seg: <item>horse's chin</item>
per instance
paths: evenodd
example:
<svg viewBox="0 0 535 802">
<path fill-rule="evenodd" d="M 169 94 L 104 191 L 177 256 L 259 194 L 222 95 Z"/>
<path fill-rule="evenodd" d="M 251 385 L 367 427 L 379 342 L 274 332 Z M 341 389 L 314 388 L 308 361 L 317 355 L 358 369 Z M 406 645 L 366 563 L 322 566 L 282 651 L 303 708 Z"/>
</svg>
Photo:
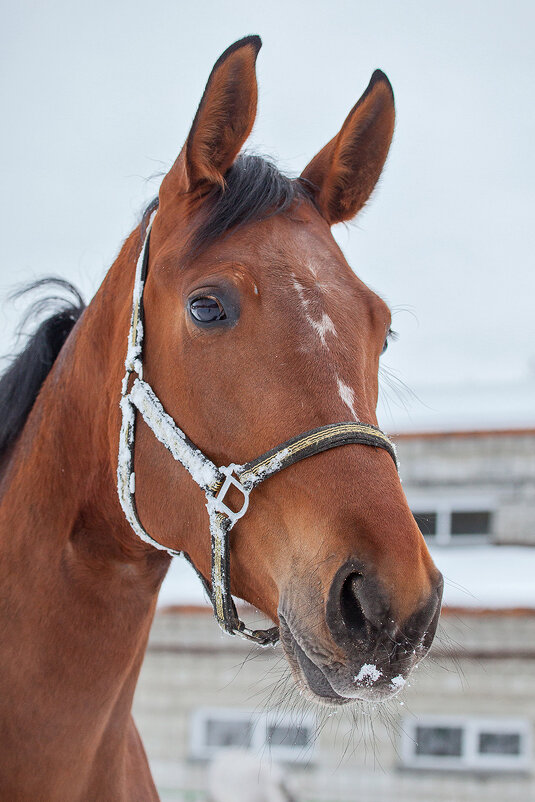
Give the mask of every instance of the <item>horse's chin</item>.
<svg viewBox="0 0 535 802">
<path fill-rule="evenodd" d="M 325 671 L 312 660 L 301 646 L 284 619 L 280 617 L 280 631 L 281 643 L 292 672 L 293 677 L 300 694 L 308 700 L 320 706 L 335 707 L 351 705 L 358 705 L 364 702 L 376 704 L 386 702 L 397 694 L 405 684 L 405 678 L 399 676 L 396 682 L 376 682 L 352 688 L 350 694 L 338 692 L 333 686 Z"/>
</svg>

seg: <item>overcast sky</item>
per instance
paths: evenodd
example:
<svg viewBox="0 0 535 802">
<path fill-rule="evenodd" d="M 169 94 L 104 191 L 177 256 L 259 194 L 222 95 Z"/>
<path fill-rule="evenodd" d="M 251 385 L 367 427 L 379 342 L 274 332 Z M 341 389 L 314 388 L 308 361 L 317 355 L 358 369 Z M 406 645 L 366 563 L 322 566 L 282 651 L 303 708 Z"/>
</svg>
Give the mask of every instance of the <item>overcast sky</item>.
<svg viewBox="0 0 535 802">
<path fill-rule="evenodd" d="M 22 0 L 3 6 L 0 40 L 0 170 L 2 185 L 0 224 L 0 290 L 4 292 L 14 284 L 50 272 L 70 278 L 92 296 L 146 201 L 156 193 L 159 181 L 149 177 L 169 167 L 183 144 L 213 62 L 230 43 L 249 33 L 261 34 L 264 44 L 258 62 L 260 92 L 259 113 L 250 146 L 275 157 L 281 167 L 296 174 L 339 128 L 377 66 L 388 74 L 396 95 L 398 128 L 379 188 L 355 224 L 335 232 L 351 265 L 395 309 L 394 328 L 401 334 L 384 359 L 431 406 L 460 386 L 480 387 L 488 395 L 501 385 L 504 407 L 522 387 L 535 404 L 534 271 L 535 102 L 534 2 L 346 2 L 342 0 L 297 2 L 133 1 Z M 19 312 L 3 304 L 2 325 L 9 334 Z"/>
</svg>

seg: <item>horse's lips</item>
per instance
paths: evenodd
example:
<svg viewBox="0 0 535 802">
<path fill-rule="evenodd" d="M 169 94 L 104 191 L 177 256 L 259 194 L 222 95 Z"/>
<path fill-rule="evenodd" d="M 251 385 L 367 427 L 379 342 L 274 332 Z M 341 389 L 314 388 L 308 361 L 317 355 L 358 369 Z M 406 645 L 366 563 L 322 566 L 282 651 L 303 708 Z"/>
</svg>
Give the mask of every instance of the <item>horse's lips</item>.
<svg viewBox="0 0 535 802">
<path fill-rule="evenodd" d="M 334 699 L 339 703 L 344 703 L 350 700 L 337 694 L 323 672 L 306 654 L 294 638 L 293 644 L 294 652 L 302 672 L 305 676 L 312 691 L 317 695 L 324 698 Z"/>
<path fill-rule="evenodd" d="M 313 697 L 316 702 L 333 705 L 341 705 L 354 702 L 354 698 L 342 696 L 335 691 L 324 673 L 308 656 L 299 644 L 283 616 L 279 612 L 279 617 L 281 633 L 281 641 L 293 670 L 298 665 L 301 682 Z"/>
</svg>

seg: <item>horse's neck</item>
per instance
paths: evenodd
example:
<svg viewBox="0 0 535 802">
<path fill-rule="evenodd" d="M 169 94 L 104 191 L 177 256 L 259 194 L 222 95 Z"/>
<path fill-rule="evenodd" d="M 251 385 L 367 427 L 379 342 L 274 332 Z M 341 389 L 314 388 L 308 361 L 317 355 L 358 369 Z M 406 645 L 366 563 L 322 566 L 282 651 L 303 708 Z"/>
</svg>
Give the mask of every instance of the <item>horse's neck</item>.
<svg viewBox="0 0 535 802">
<path fill-rule="evenodd" d="M 117 382 L 115 403 L 118 407 L 122 356 L 111 353 L 119 341 L 111 327 L 119 321 L 127 334 L 124 287 L 122 308 L 109 308 L 117 294 L 117 268 L 69 338 L 42 390 L 4 472 L 0 516 L 0 644 L 1 658 L 0 719 L 4 757 L 6 752 L 23 761 L 37 748 L 40 766 L 51 766 L 58 777 L 58 757 L 71 777 L 74 765 L 87 772 L 99 753 L 109 748 L 117 755 L 128 751 L 124 745 L 130 708 L 159 588 L 170 559 L 137 543 L 125 520 L 116 497 L 111 432 L 118 428 L 118 418 L 112 411 L 111 389 Z"/>
</svg>

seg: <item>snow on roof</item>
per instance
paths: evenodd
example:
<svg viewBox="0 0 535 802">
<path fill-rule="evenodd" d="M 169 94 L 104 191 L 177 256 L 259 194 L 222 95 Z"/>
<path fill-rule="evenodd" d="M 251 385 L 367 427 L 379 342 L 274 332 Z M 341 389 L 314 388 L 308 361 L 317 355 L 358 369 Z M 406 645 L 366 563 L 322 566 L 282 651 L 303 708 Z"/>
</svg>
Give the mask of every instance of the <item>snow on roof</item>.
<svg viewBox="0 0 535 802">
<path fill-rule="evenodd" d="M 535 608 L 535 548 L 482 545 L 478 546 L 454 546 L 434 547 L 430 549 L 435 563 L 444 575 L 444 606 L 460 608 L 485 609 Z M 159 595 L 158 608 L 176 606 L 197 606 L 204 607 L 209 605 L 199 580 L 191 566 L 183 558 L 174 558 Z"/>
<path fill-rule="evenodd" d="M 435 563 L 444 576 L 444 605 L 450 607 L 487 609 L 535 608 L 535 547 L 523 547 L 483 545 L 479 546 L 453 546 L 435 547 L 430 550 Z"/>
<path fill-rule="evenodd" d="M 481 430 L 535 428 L 535 377 L 529 377 L 513 382 L 479 382 L 456 384 L 449 383 L 415 386 L 398 401 L 394 395 L 381 394 L 378 409 L 378 419 L 382 428 L 393 433 Z"/>
</svg>

